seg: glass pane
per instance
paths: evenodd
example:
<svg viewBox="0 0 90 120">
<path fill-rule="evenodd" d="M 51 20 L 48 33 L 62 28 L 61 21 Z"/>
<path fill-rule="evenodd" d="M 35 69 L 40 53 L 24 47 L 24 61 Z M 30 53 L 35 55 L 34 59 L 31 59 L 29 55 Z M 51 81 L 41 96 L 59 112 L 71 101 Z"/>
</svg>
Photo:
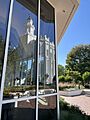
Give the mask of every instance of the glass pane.
<svg viewBox="0 0 90 120">
<path fill-rule="evenodd" d="M 40 8 L 41 6 L 40 14 L 41 12 L 40 19 L 40 33 L 39 48 L 40 52 L 39 50 L 39 77 L 38 75 L 39 79 L 39 94 L 46 94 L 56 92 L 56 84 L 55 67 L 55 24 L 54 9 L 47 1 L 43 0 L 41 0 L 41 4 Z M 44 92 L 43 90 L 44 88 Z"/>
<path fill-rule="evenodd" d="M 22 101 L 13 103 L 4 104 L 2 107 L 2 115 L 1 120 L 35 120 L 35 100 L 24 100 L 26 101 Z"/>
<path fill-rule="evenodd" d="M 12 99 L 16 97 L 20 97 L 31 96 L 35 95 L 36 81 L 36 51 L 37 33 L 37 0 L 18 0 L 14 2 L 14 6 L 13 13 L 11 30 L 8 54 L 8 58 L 6 74 L 5 82 L 4 95 L 4 99 Z"/>
<path fill-rule="evenodd" d="M 2 74 L 1 76 L 2 71 L 3 61 L 4 52 L 5 42 L 6 32 L 7 22 L 8 12 L 9 8 L 9 4 L 10 0 L 0 0 L 0 87 L 1 85 L 1 78 Z"/>
<path fill-rule="evenodd" d="M 50 96 L 48 97 L 42 97 L 44 98 L 40 97 L 39 97 L 38 101 L 39 109 L 39 119 L 37 120 L 57 120 L 57 117 L 56 110 L 57 112 L 56 107 L 56 96 Z"/>
</svg>

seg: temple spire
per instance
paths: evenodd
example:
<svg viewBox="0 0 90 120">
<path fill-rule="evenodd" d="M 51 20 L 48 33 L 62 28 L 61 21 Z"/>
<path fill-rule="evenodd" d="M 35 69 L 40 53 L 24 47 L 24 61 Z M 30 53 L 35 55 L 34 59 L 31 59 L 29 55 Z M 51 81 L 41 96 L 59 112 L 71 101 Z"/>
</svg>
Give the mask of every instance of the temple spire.
<svg viewBox="0 0 90 120">
<path fill-rule="evenodd" d="M 27 24 L 26 25 L 27 29 L 27 33 L 33 35 L 34 35 L 35 27 L 34 27 L 32 18 L 29 16 L 27 20 Z"/>
<path fill-rule="evenodd" d="M 35 40 L 36 40 L 36 35 L 34 34 L 35 30 L 35 26 L 34 26 L 32 18 L 29 16 L 26 23 L 26 29 L 27 39 L 27 43 L 30 43 L 30 41 Z"/>
</svg>

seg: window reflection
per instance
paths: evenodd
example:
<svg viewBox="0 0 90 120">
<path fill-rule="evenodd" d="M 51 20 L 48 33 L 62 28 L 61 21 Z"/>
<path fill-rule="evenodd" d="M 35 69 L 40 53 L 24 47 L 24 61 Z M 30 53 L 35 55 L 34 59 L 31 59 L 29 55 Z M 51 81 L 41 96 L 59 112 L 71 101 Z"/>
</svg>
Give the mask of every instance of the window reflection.
<svg viewBox="0 0 90 120">
<path fill-rule="evenodd" d="M 36 12 L 37 14 L 37 8 L 35 8 L 34 9 L 34 4 L 37 7 L 37 1 L 35 0 L 30 0 L 28 1 L 23 3 L 23 5 L 22 6 L 22 2 L 15 1 L 14 4 L 13 15 L 12 20 L 12 24 L 11 29 L 9 46 L 8 51 L 8 58 L 6 74 L 4 92 L 4 99 L 11 99 L 16 97 L 16 96 L 20 97 L 29 96 L 35 95 L 36 81 L 36 51 L 37 33 L 37 17 Z M 32 10 L 31 8 L 32 6 L 33 8 Z M 31 3 L 35 3 L 33 4 Z M 30 10 L 29 8 L 30 7 Z"/>
<path fill-rule="evenodd" d="M 7 103 L 2 105 L 2 116 L 1 120 L 35 120 L 36 116 L 36 109 L 38 109 L 39 109 L 39 120 L 46 119 L 52 120 L 52 119 L 56 120 L 56 96 L 46 97 L 40 97 L 40 95 L 45 94 L 50 94 L 56 92 L 56 83 L 55 62 L 55 46 L 54 17 L 54 10 L 52 6 L 44 0 L 41 1 L 41 13 L 40 26 L 39 53 L 39 74 L 38 78 L 39 86 L 39 99 L 37 95 L 38 102 L 38 106 L 37 108 L 35 107 L 36 103 L 36 100 L 30 100 L 26 97 L 35 96 L 37 85 L 36 87 L 37 79 L 36 81 L 37 76 L 36 72 L 37 66 L 36 68 L 37 54 L 36 56 L 37 48 L 37 18 L 37 11 L 38 1 L 36 0 L 15 0 L 14 3 L 13 13 L 11 27 L 9 44 L 8 51 L 8 55 L 6 71 L 5 78 L 4 89 L 3 98 L 3 102 L 7 102 L 4 100 L 11 99 L 15 99 L 15 103 L 14 101 L 12 104 L 12 100 L 10 100 L 11 103 Z M 1 69 L 2 64 L 4 48 L 5 40 L 6 28 L 3 35 L 1 31 L 1 25 L 0 27 L 0 44 L 2 48 L 0 46 L 0 72 L 2 71 L 2 67 Z M 20 99 L 19 100 L 27 99 L 23 101 L 17 101 L 19 97 Z M 4 8 L 6 9 L 10 6 L 8 5 L 9 6 Z M 5 21 L 5 26 L 7 22 L 8 21 Z M 0 6 L 0 12 L 1 10 L 2 6 L 1 8 Z M 1 77 L 1 72 L 0 74 L 0 79 Z"/>
<path fill-rule="evenodd" d="M 38 101 L 39 109 L 39 119 L 37 120 L 57 120 L 56 117 L 56 96 L 50 96 L 48 97 L 39 97 Z"/>
<path fill-rule="evenodd" d="M 9 2 L 11 1 L 7 0 L 9 1 L 5 0 L 0 0 L 0 87 L 1 85 L 1 77 L 3 62 L 4 50 L 5 44 L 6 30 L 7 25 L 7 21 L 9 6 Z"/>
<path fill-rule="evenodd" d="M 3 105 L 2 108 L 2 116 L 1 120 L 35 120 L 35 100 L 24 100 L 26 101 L 21 101 L 13 103 L 8 103 Z"/>
<path fill-rule="evenodd" d="M 43 0 L 41 1 L 41 5 L 40 8 L 41 6 L 40 14 L 41 12 L 40 19 L 41 17 L 40 22 L 40 33 L 39 48 L 39 87 L 40 91 L 39 89 L 39 94 L 49 94 L 55 92 L 56 92 L 56 83 L 55 68 L 55 35 L 54 28 L 55 30 L 54 25 L 55 25 L 54 14 L 54 8 L 47 2 Z M 44 92 L 42 92 L 42 89 L 44 89 Z"/>
</svg>

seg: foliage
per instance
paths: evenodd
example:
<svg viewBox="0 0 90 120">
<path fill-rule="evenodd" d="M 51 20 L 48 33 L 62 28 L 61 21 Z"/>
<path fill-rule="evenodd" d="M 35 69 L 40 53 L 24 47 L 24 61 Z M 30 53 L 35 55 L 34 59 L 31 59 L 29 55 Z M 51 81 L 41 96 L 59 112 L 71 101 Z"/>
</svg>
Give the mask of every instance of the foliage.
<svg viewBox="0 0 90 120">
<path fill-rule="evenodd" d="M 84 83 L 90 83 L 90 72 L 85 72 L 82 76 Z"/>
<path fill-rule="evenodd" d="M 30 85 L 26 86 L 18 86 L 6 87 L 4 89 L 4 93 L 15 92 L 24 92 L 28 90 L 34 90 L 35 89 L 35 85 L 29 86 Z"/>
<path fill-rule="evenodd" d="M 71 71 L 67 70 L 66 73 L 66 81 L 70 79 L 70 81 L 72 81 L 76 83 L 77 83 L 82 80 L 82 78 L 79 72 L 77 71 Z"/>
<path fill-rule="evenodd" d="M 15 72 L 20 70 L 21 69 L 20 60 L 19 61 L 20 57 L 18 50 L 18 47 L 16 48 L 17 47 L 13 47 L 9 45 L 8 53 L 8 57 L 7 66 L 6 75 L 5 86 L 8 86 L 9 82 L 11 86 L 12 84 L 12 87 L 15 83 L 15 78 L 16 80 L 15 76 Z M 25 70 L 26 66 L 25 68 L 25 63 L 23 63 L 23 67 Z M 22 64 L 22 63 L 21 62 L 21 64 Z"/>
<path fill-rule="evenodd" d="M 64 99 L 60 99 L 60 103 L 61 115 L 60 120 L 90 120 L 90 116 L 86 115 L 84 112 L 79 109 L 79 107 L 71 105 L 71 107 L 66 101 L 65 103 Z"/>
<path fill-rule="evenodd" d="M 60 77 L 59 75 L 59 82 L 65 82 L 65 78 L 62 74 Z"/>
<path fill-rule="evenodd" d="M 61 87 L 60 85 L 59 90 L 64 90 L 72 88 L 75 88 L 75 86 L 65 86 Z"/>
<path fill-rule="evenodd" d="M 59 64 L 58 67 L 58 76 L 64 75 L 64 70 L 65 72 L 64 66 L 63 66 Z"/>
<path fill-rule="evenodd" d="M 81 45 L 77 46 L 74 48 L 72 48 L 72 49 L 68 55 L 67 54 L 66 65 L 67 63 L 66 68 L 66 69 L 72 71 L 79 71 L 77 72 L 81 73 L 81 75 L 85 72 L 87 71 L 90 72 L 90 44 L 88 45 Z"/>
<path fill-rule="evenodd" d="M 67 75 L 66 74 L 65 81 L 67 82 L 71 82 L 72 80 L 71 76 Z"/>
<path fill-rule="evenodd" d="M 2 69 L 2 66 L 3 56 L 4 48 L 4 42 L 2 36 L 0 34 L 0 73 Z"/>
</svg>

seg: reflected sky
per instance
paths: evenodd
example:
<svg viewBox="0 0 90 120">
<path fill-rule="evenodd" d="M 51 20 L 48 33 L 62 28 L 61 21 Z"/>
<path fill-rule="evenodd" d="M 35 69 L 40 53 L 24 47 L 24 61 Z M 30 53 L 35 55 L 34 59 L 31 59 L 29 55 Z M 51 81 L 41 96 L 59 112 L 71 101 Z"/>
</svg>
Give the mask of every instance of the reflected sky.
<svg viewBox="0 0 90 120">
<path fill-rule="evenodd" d="M 11 36 L 10 36 L 13 41 L 19 41 L 19 37 L 25 34 L 26 32 L 26 22 L 28 17 L 30 16 L 33 20 L 35 28 L 35 35 L 37 35 L 37 16 L 34 14 L 29 10 L 19 3 L 20 2 L 15 1 L 14 4 L 14 10 L 13 8 L 14 13 L 12 19 Z M 42 20 L 40 22 L 41 27 L 40 25 L 40 35 L 44 36 L 45 35 L 50 38 L 50 41 L 54 41 L 54 24 L 52 23 L 47 23 Z M 4 37 L 5 30 L 5 26 L 7 26 L 3 23 L 2 22 L 5 18 L 6 17 L 7 17 L 5 13 L 6 11 L 6 9 L 8 5 L 8 1 L 6 0 L 1 0 L 0 3 L 0 31 Z M 1 17 L 2 16 L 4 17 Z"/>
<path fill-rule="evenodd" d="M 47 35 L 47 37 L 49 37 L 51 42 L 54 41 L 55 37 L 54 36 L 54 23 L 47 23 L 42 20 L 40 20 L 40 35 L 42 36 Z"/>
<path fill-rule="evenodd" d="M 6 19 L 8 14 L 5 13 L 8 13 L 7 9 L 9 6 L 9 0 L 0 0 L 0 22 L 1 20 L 2 19 L 5 21 L 5 19 Z M 2 17 L 2 18 L 1 18 L 1 17 Z"/>
<path fill-rule="evenodd" d="M 26 23 L 29 16 L 32 18 L 35 26 L 35 34 L 37 34 L 37 16 L 34 14 L 29 10 L 22 5 L 18 2 L 15 2 L 14 7 L 14 11 L 13 9 L 14 12 L 12 22 L 12 28 L 13 26 L 16 30 L 17 29 L 18 34 L 21 36 L 25 34 L 26 32 Z"/>
<path fill-rule="evenodd" d="M 9 0 L 0 0 L 0 34 L 2 35 L 3 39 L 5 39 L 6 29 L 7 22 L 8 14 L 8 10 L 7 10 L 9 7 Z"/>
</svg>

